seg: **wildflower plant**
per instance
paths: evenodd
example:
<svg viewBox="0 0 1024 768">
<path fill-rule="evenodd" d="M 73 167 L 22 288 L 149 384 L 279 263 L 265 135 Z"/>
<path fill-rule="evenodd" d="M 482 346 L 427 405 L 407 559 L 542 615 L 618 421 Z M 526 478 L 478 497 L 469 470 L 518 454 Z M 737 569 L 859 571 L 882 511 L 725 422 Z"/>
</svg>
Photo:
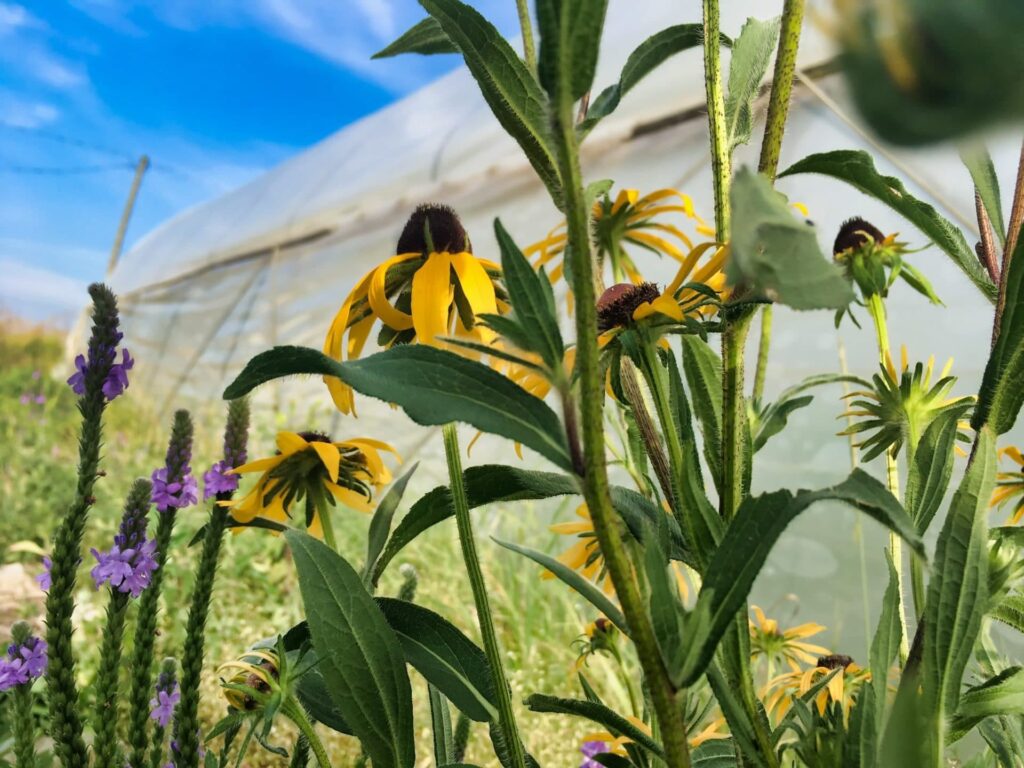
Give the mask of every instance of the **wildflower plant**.
<svg viewBox="0 0 1024 768">
<path fill-rule="evenodd" d="M 282 534 L 298 576 L 305 618 L 219 670 L 230 713 L 204 737 L 223 741 L 205 764 L 242 763 L 252 740 L 295 764 L 332 764 L 319 733 L 326 728 L 358 740 L 361 764 L 390 768 L 417 766 L 415 732 L 429 726 L 436 766 L 462 764 L 469 728 L 485 725 L 495 766 L 538 766 L 519 721 L 520 695 L 510 687 L 471 512 L 490 503 L 573 496 L 587 518 L 558 527 L 578 540 L 559 558 L 520 542 L 498 542 L 570 589 L 599 617 L 566 655 L 581 691 L 576 698 L 531 692 L 522 703 L 534 711 L 592 721 L 579 755 L 587 766 L 944 766 L 959 740 L 976 728 L 993 760 L 1014 754 L 1024 673 L 995 650 L 991 622 L 1024 631 L 1024 578 L 1018 522 L 989 530 L 988 507 L 1017 500 L 1020 473 L 997 474 L 997 441 L 1013 427 L 1024 402 L 1024 213 L 1024 172 L 1005 223 L 990 161 L 967 155 L 982 238 L 975 252 L 955 225 L 876 168 L 867 153 L 838 150 L 810 156 L 778 173 L 805 7 L 803 0 L 786 0 L 780 19 L 748 21 L 734 38 L 722 34 L 718 0 L 702 0 L 702 20 L 660 31 L 632 54 L 619 80 L 594 93 L 605 0 L 537 0 L 535 29 L 527 3 L 521 1 L 522 57 L 480 13 L 459 0 L 420 0 L 429 16 L 381 53 L 460 54 L 497 119 L 520 147 L 563 218 L 545 241 L 524 251 L 501 222 L 471 238 L 454 210 L 440 202 L 425 203 L 396 225 L 397 240 L 350 292 L 325 330 L 324 348 L 278 347 L 256 356 L 224 391 L 231 403 L 223 457 L 204 474 L 205 520 L 177 689 L 166 666 L 154 685 L 155 615 L 177 513 L 198 503 L 188 414 L 176 414 L 166 464 L 151 477 L 157 524 L 152 539 L 137 525 L 143 485 L 136 485 L 116 550 L 96 553 L 96 575 L 120 606 L 141 586 L 126 711 L 128 743 L 115 746 L 117 732 L 97 728 L 96 755 L 123 755 L 137 768 L 169 758 L 178 767 L 198 768 L 204 740 L 198 715 L 205 631 L 224 532 L 230 527 L 263 527 Z M 932 364 L 892 363 L 887 302 L 899 299 L 898 280 L 936 303 L 925 274 L 905 263 L 906 245 L 859 219 L 844 224 L 829 254 L 774 181 L 808 172 L 850 184 L 882 202 L 931 239 L 994 307 L 989 359 L 977 394 L 952 395 L 957 382 L 944 372 L 932 384 Z M 868 658 L 858 661 L 812 642 L 823 629 L 814 621 L 784 629 L 748 603 L 752 586 L 788 523 L 822 500 L 844 504 L 888 529 L 887 582 Z M 612 192 L 614 182 L 584 179 L 579 147 L 643 76 L 690 46 L 702 50 L 714 214 L 705 224 L 682 191 Z M 113 295 L 93 286 L 95 331 L 72 379 L 83 417 L 78 488 L 54 541 L 47 605 L 49 727 L 63 766 L 88 766 L 71 644 L 75 581 L 98 465 L 103 409 L 124 390 L 131 357 L 113 352 L 121 340 Z M 335 441 L 321 433 L 280 432 L 277 454 L 248 462 L 244 395 L 269 380 L 303 374 L 320 377 L 340 414 L 355 417 L 355 394 L 388 402 L 422 427 L 441 427 L 448 478 L 398 515 L 412 469 L 394 482 L 374 440 Z M 939 51 L 972 72 L 993 59 L 973 28 L 1024 20 L 1002 0 L 977 2 L 966 49 L 924 2 L 902 2 L 899 17 L 880 19 L 883 4 L 844 3 L 844 66 L 863 105 L 866 79 L 916 75 Z M 751 493 L 759 450 L 811 401 L 809 389 L 854 382 L 850 433 L 863 436 L 855 462 L 884 459 L 884 483 L 859 466 L 831 487 Z M 843 315 L 858 301 L 871 317 L 881 373 L 872 378 L 825 372 L 765 399 L 773 306 Z M 417 600 L 431 585 L 406 572 L 398 598 L 377 593 L 382 575 L 423 532 L 454 517 L 471 595 L 481 643 Z M 458 423 L 505 440 L 547 462 L 546 471 L 496 464 L 463 468 Z M 372 512 L 361 564 L 340 552 L 330 522 L 334 502 Z M 758 167 L 733 169 L 733 152 L 755 136 L 754 105 L 775 52 Z M 930 108 L 910 77 L 908 129 L 900 134 L 877 108 L 865 116 L 906 139 L 924 133 Z M 666 287 L 645 279 L 638 255 L 643 248 L 677 261 L 678 273 Z M 23 641 L 2 673 L 12 680 L 43 647 Z M 302 736 L 287 747 L 269 742 L 278 715 L 294 721 Z M 426 681 L 430 711 L 414 712 L 410 665 Z M 747 338 L 761 319 L 754 375 L 746 371 Z M 566 281 L 574 312 L 561 311 L 552 280 Z M 599 655 L 612 659 L 613 681 L 592 675 Z M 955 462 L 959 442 L 970 442 L 963 469 Z M 732 47 L 727 76 L 720 61 L 723 46 Z M 373 329 L 380 352 L 366 351 Z"/>
</svg>

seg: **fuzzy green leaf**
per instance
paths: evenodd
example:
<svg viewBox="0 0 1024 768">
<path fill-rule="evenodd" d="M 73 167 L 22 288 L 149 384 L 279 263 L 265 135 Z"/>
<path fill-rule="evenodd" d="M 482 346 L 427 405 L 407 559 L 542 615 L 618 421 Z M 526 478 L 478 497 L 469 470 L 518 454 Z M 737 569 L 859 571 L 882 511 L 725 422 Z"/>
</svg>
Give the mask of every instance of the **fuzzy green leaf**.
<svg viewBox="0 0 1024 768">
<path fill-rule="evenodd" d="M 400 37 L 383 49 L 372 56 L 373 60 L 391 57 L 407 53 L 414 53 L 424 55 L 460 53 L 458 49 L 447 36 L 436 19 L 429 17 L 420 21 L 404 33 Z"/>
<path fill-rule="evenodd" d="M 431 727 L 434 746 L 434 754 L 435 764 L 439 766 L 450 765 L 454 757 L 454 744 L 450 710 L 447 699 L 434 685 L 428 683 L 428 694 L 431 716 Z"/>
<path fill-rule="evenodd" d="M 923 535 L 927 530 L 935 514 L 943 501 L 951 479 L 959 421 L 972 404 L 968 403 L 961 408 L 944 411 L 926 428 L 915 450 L 908 475 L 905 493 L 905 508 L 914 520 L 918 531 Z"/>
<path fill-rule="evenodd" d="M 536 7 L 538 26 L 540 34 L 540 50 L 538 62 L 538 76 L 542 86 L 553 99 L 559 98 L 563 88 L 568 90 L 564 95 L 573 101 L 583 96 L 590 88 L 593 80 L 607 7 L 607 0 L 537 0 Z"/>
<path fill-rule="evenodd" d="M 962 694 L 955 714 L 950 723 L 946 743 L 949 744 L 957 741 L 984 719 L 992 716 L 1015 715 L 1024 715 L 1024 668 L 1014 665 L 979 685 L 971 687 Z"/>
<path fill-rule="evenodd" d="M 563 714 L 581 717 L 596 723 L 607 729 L 614 735 L 624 735 L 659 758 L 664 756 L 662 747 L 647 734 L 622 715 L 601 704 L 586 700 L 561 698 L 544 694 L 532 694 L 524 700 L 526 705 L 532 712 Z"/>
<path fill-rule="evenodd" d="M 542 566 L 585 599 L 628 636 L 629 628 L 624 616 L 620 610 L 599 587 L 576 571 L 568 567 L 555 558 L 531 548 L 495 539 L 498 545 L 525 556 Z"/>
<path fill-rule="evenodd" d="M 432 426 L 455 422 L 467 423 L 484 432 L 501 435 L 529 447 L 565 469 L 572 469 L 564 433 L 558 416 L 543 402 L 489 367 L 447 351 L 423 345 L 401 345 L 361 359 L 339 362 L 316 350 L 302 347 L 276 347 L 253 358 L 224 393 L 230 399 L 272 379 L 299 374 L 315 374 L 336 376 L 357 391 L 400 406 L 412 420 L 421 425 Z"/>
<path fill-rule="evenodd" d="M 765 177 L 745 167 L 736 172 L 731 189 L 732 211 L 732 250 L 725 269 L 730 284 L 745 282 L 760 294 L 798 310 L 823 309 L 843 309 L 854 299 L 852 290 L 839 268 L 822 254 L 814 228 L 795 218 L 784 196 L 775 190 Z"/>
<path fill-rule="evenodd" d="M 865 513 L 903 538 L 915 552 L 924 556 L 924 546 L 914 529 L 912 521 L 897 501 L 881 483 L 858 468 L 841 484 L 818 491 L 778 491 L 745 499 L 727 530 L 704 575 L 704 581 L 695 606 L 687 623 L 690 646 L 682 669 L 668 671 L 685 686 L 691 685 L 704 673 L 722 637 L 744 604 L 754 581 L 778 538 L 793 519 L 817 501 L 841 501 Z"/>
<path fill-rule="evenodd" d="M 467 468 L 464 472 L 464 482 L 470 509 L 499 501 L 534 500 L 581 493 L 578 483 L 573 477 L 567 475 L 526 470 L 500 465 L 481 465 Z M 416 501 L 397 526 L 377 562 L 373 572 L 375 583 L 385 568 L 402 549 L 427 529 L 453 516 L 453 512 L 449 486 L 443 485 L 435 488 Z"/>
<path fill-rule="evenodd" d="M 536 272 L 502 225 L 499 219 L 495 219 L 494 226 L 496 238 L 501 252 L 502 273 L 514 312 L 515 319 L 523 329 L 524 335 L 533 344 L 526 350 L 538 353 L 549 369 L 557 369 L 562 363 L 564 345 L 558 323 L 554 298 L 549 280 Z"/>
<path fill-rule="evenodd" d="M 284 535 L 292 551 L 313 643 L 328 690 L 339 712 L 363 745 L 375 766 L 382 768 L 411 768 L 415 761 L 411 690 L 402 650 L 398 640 L 364 586 L 357 572 L 339 555 L 321 542 L 298 530 L 287 530 Z"/>
<path fill-rule="evenodd" d="M 1012 627 L 1024 635 L 1024 595 L 1017 594 L 1013 594 L 1004 598 L 989 611 L 989 615 L 1006 625 Z"/>
<path fill-rule="evenodd" d="M 363 572 L 363 580 L 368 580 L 370 574 L 374 573 L 377 560 L 384 548 L 391 530 L 392 520 L 408 483 L 418 466 L 418 461 L 401 477 L 394 482 L 386 494 L 379 502 L 371 520 L 367 537 L 367 557 Z"/>
<path fill-rule="evenodd" d="M 984 423 L 990 423 L 998 436 L 1012 429 L 1024 401 L 1024 388 L 1020 385 L 1024 377 L 1024 238 L 1019 238 L 1005 276 L 1006 300 L 1000 322 L 999 333 L 985 369 L 971 426 L 978 430 Z"/>
<path fill-rule="evenodd" d="M 491 23 L 472 7 L 457 0 L 420 0 L 420 4 L 438 23 L 448 38 L 461 52 L 467 67 L 477 82 L 483 96 L 501 125 L 519 144 L 555 200 L 561 199 L 561 186 L 549 135 L 547 101 L 538 83 L 514 50 Z"/>
<path fill-rule="evenodd" d="M 736 748 L 731 739 L 712 739 L 701 744 L 692 750 L 691 757 L 693 768 L 736 768 L 737 764 L 736 757 Z"/>
<path fill-rule="evenodd" d="M 592 101 L 586 118 L 580 126 L 580 131 L 586 134 L 599 122 L 615 110 L 624 96 L 647 75 L 675 54 L 702 44 L 703 36 L 703 24 L 681 24 L 669 27 L 656 33 L 644 41 L 630 54 L 623 68 L 618 82 L 606 88 Z M 722 35 L 722 45 L 729 45 L 729 39 Z"/>
<path fill-rule="evenodd" d="M 376 602 L 392 630 L 396 633 L 407 661 L 461 711 L 468 717 L 479 722 L 487 722 L 498 717 L 489 667 L 483 651 L 452 624 L 436 613 L 415 604 L 396 599 L 377 597 Z"/>
<path fill-rule="evenodd" d="M 667 537 L 666 515 L 662 515 L 661 536 L 653 525 L 648 525 L 644 543 L 644 567 L 650 592 L 649 601 L 649 610 L 656 640 L 667 669 L 680 669 L 685 655 L 685 609 L 680 600 L 672 567 L 660 540 Z"/>
<path fill-rule="evenodd" d="M 992 159 L 988 151 L 982 145 L 961 150 L 961 157 L 970 174 L 999 242 L 1005 245 L 1007 235 L 1003 216 L 999 184 Z"/>
<path fill-rule="evenodd" d="M 682 340 L 683 368 L 691 394 L 694 412 L 704 438 L 704 454 L 716 488 L 721 488 L 722 474 L 721 460 L 722 450 L 722 368 L 720 358 L 706 341 L 691 335 L 683 335 Z"/>
<path fill-rule="evenodd" d="M 940 722 L 956 708 L 965 668 L 971 656 L 985 610 L 987 582 L 987 513 L 996 471 L 995 438 L 987 426 L 978 433 L 973 459 L 953 499 L 936 547 L 924 615 L 925 628 L 922 673 L 927 706 L 931 717 Z"/>
<path fill-rule="evenodd" d="M 780 17 L 764 21 L 748 18 L 732 48 L 728 84 L 728 92 L 725 102 L 725 113 L 730 152 L 737 146 L 748 143 L 752 134 L 752 104 L 757 95 L 775 50 L 779 35 Z"/>
<path fill-rule="evenodd" d="M 813 154 L 799 161 L 781 173 L 779 177 L 804 173 L 815 173 L 830 176 L 851 185 L 863 193 L 884 203 L 902 216 L 932 240 L 934 244 L 948 255 L 986 297 L 994 301 L 997 291 L 963 234 L 957 227 L 937 212 L 935 208 L 911 195 L 899 179 L 878 173 L 871 156 L 863 150 L 837 150 L 829 152 Z"/>
<path fill-rule="evenodd" d="M 806 378 L 798 384 L 788 388 L 780 393 L 776 401 L 765 406 L 757 417 L 753 445 L 755 452 L 760 450 L 770 438 L 782 431 L 787 426 L 789 417 L 793 412 L 810 404 L 814 397 L 801 394 L 814 387 L 830 384 L 847 382 L 870 388 L 872 383 L 858 377 L 840 374 L 818 374 Z"/>
</svg>

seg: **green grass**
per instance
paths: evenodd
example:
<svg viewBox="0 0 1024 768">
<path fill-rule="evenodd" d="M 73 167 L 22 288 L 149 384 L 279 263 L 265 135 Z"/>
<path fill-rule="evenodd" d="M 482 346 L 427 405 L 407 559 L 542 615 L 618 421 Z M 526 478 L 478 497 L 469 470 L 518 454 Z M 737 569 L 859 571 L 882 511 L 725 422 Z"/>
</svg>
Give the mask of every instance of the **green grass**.
<svg viewBox="0 0 1024 768">
<path fill-rule="evenodd" d="M 75 479 L 78 421 L 75 396 L 64 383 L 63 340 L 57 333 L 0 322 L 0 565 L 18 563 L 33 576 L 40 571 L 40 556 L 72 495 Z M 538 567 L 492 543 L 493 534 L 553 551 L 564 544 L 546 530 L 551 510 L 519 503 L 512 511 L 493 506 L 474 513 L 479 544 L 516 701 L 535 691 L 570 696 L 576 689 L 572 642 L 595 615 L 558 582 L 540 580 Z M 225 712 L 217 689 L 215 667 L 245 651 L 252 643 L 285 630 L 301 618 L 302 608 L 295 573 L 282 540 L 260 530 L 229 536 L 223 552 L 207 640 L 207 671 L 202 715 L 207 729 Z M 106 593 L 94 591 L 88 573 L 92 560 L 87 547 L 106 547 L 117 525 L 123 500 L 132 481 L 162 464 L 170 417 L 156 418 L 131 388 L 108 409 L 103 466 L 107 473 L 97 485 L 97 502 L 91 513 L 79 583 L 76 639 L 84 710 L 88 718 Z M 464 574 L 454 525 L 451 520 L 426 533 L 398 557 L 381 580 L 380 593 L 396 594 L 401 582 L 399 567 L 407 562 L 419 572 L 418 602 L 443 614 L 474 638 L 478 636 L 471 594 Z M 207 515 L 202 505 L 180 513 L 164 584 L 158 656 L 174 655 L 181 645 L 197 551 L 186 546 Z M 531 713 L 520 705 L 521 729 L 529 747 L 544 765 L 574 765 L 579 759 L 578 744 L 590 727 L 582 721 Z M 215 402 L 198 410 L 194 470 L 198 475 L 218 457 L 223 407 Z M 365 546 L 368 516 L 338 509 L 336 526 L 343 553 L 359 566 Z M 428 764 L 430 737 L 425 683 L 412 671 L 416 709 L 419 764 Z M 255 413 L 256 428 L 250 442 L 251 457 L 272 451 L 272 431 L 289 425 L 285 414 Z M 41 601 L 26 600 L 0 614 L 0 641 L 5 641 L 10 624 L 18 618 L 41 622 Z M 332 734 L 326 738 L 336 768 L 352 764 L 359 751 L 352 738 Z M 495 763 L 484 728 L 475 725 L 466 761 L 486 765 Z M 601 659 L 590 663 L 590 675 L 614 703 L 621 693 L 610 667 Z M 284 760 L 254 746 L 247 766 L 286 765 Z M 292 736 L 284 725 L 271 741 L 290 746 Z M 44 403 L 21 403 L 22 394 L 43 395 Z M 0 763 L 6 757 L 0 728 Z M 568 506 L 559 513 L 564 519 L 572 513 Z"/>
</svg>

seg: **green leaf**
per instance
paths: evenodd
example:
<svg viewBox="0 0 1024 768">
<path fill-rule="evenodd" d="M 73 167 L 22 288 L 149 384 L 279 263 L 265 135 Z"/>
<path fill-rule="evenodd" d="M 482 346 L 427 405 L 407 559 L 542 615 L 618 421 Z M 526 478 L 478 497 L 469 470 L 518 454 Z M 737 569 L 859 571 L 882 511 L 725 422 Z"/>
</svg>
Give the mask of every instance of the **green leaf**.
<svg viewBox="0 0 1024 768">
<path fill-rule="evenodd" d="M 1012 429 L 1024 401 L 1024 388 L 1020 384 L 1024 375 L 1024 238 L 1019 237 L 1005 277 L 1006 300 L 1000 322 L 998 335 L 985 369 L 971 425 L 977 430 L 985 423 L 990 423 L 998 436 Z"/>
<path fill-rule="evenodd" d="M 454 747 L 450 711 L 447 700 L 441 692 L 433 685 L 428 682 L 428 694 L 430 707 L 435 764 L 439 766 L 450 764 L 454 757 Z"/>
<path fill-rule="evenodd" d="M 406 53 L 414 53 L 423 55 L 459 53 L 458 49 L 447 36 L 436 19 L 429 17 L 417 23 L 389 45 L 375 54 L 370 58 L 379 59 L 391 57 Z"/>
<path fill-rule="evenodd" d="M 966 403 L 963 408 L 941 412 L 926 428 L 914 452 L 908 475 L 905 493 L 905 508 L 914 520 L 918 531 L 923 535 L 927 530 L 935 514 L 942 503 L 951 480 L 959 421 L 972 404 Z"/>
<path fill-rule="evenodd" d="M 779 34 L 780 17 L 764 21 L 748 18 L 732 48 L 728 84 L 728 92 L 725 102 L 725 114 L 730 153 L 736 147 L 749 141 L 752 134 L 752 106 L 776 48 Z"/>
<path fill-rule="evenodd" d="M 484 432 L 502 435 L 536 451 L 564 469 L 572 469 L 565 437 L 559 418 L 545 403 L 489 367 L 447 351 L 423 345 L 401 345 L 367 357 L 341 363 L 313 349 L 301 347 L 277 347 L 253 357 L 225 393 L 246 392 L 268 380 L 296 374 L 315 374 L 336 376 L 357 391 L 400 406 L 414 422 L 428 426 L 464 421 Z"/>
<path fill-rule="evenodd" d="M 625 635 L 629 636 L 630 630 L 623 614 L 615 604 L 599 587 L 576 571 L 570 568 L 555 558 L 531 548 L 509 542 L 493 539 L 498 545 L 529 558 L 543 567 L 585 599 L 622 631 Z"/>
<path fill-rule="evenodd" d="M 592 101 L 586 118 L 580 126 L 580 131 L 584 134 L 588 133 L 595 125 L 614 111 L 624 96 L 647 75 L 675 54 L 691 48 L 701 46 L 703 39 L 703 24 L 681 24 L 669 27 L 656 33 L 643 42 L 630 54 L 623 68 L 618 82 L 606 88 Z M 729 39 L 722 35 L 722 45 L 729 45 Z"/>
<path fill-rule="evenodd" d="M 886 553 L 889 581 L 883 597 L 881 610 L 870 649 L 869 660 L 871 679 L 864 687 L 870 687 L 869 701 L 870 709 L 862 715 L 864 719 L 860 748 L 863 753 L 870 748 L 870 755 L 863 755 L 862 764 L 869 766 L 874 765 L 879 746 L 878 737 L 883 731 L 885 710 L 888 693 L 888 680 L 890 667 L 897 657 L 902 639 L 902 624 L 900 614 L 899 578 L 895 567 L 887 551 Z"/>
<path fill-rule="evenodd" d="M 501 252 L 502 273 L 516 319 L 532 343 L 526 350 L 538 353 L 549 369 L 558 370 L 562 364 L 564 345 L 558 323 L 555 304 L 550 281 L 536 272 L 502 225 L 499 219 L 495 219 L 494 226 L 496 238 Z"/>
<path fill-rule="evenodd" d="M 573 101 L 578 100 L 590 89 L 594 76 L 607 7 L 607 0 L 536 0 L 537 19 L 540 36 L 540 49 L 538 63 L 538 76 L 541 84 L 552 98 L 557 99 L 563 95 Z"/>
<path fill-rule="evenodd" d="M 653 525 L 648 525 L 643 548 L 644 565 L 649 589 L 649 612 L 658 646 L 667 669 L 680 669 L 685 655 L 685 609 L 680 600 L 670 562 L 658 534 Z M 663 515 L 662 531 L 667 539 L 667 515 Z"/>
<path fill-rule="evenodd" d="M 704 454 L 716 488 L 720 489 L 722 478 L 721 456 L 722 452 L 722 370 L 720 358 L 708 343 L 692 335 L 683 335 L 682 340 L 683 369 L 691 394 L 694 411 L 704 438 Z"/>
<path fill-rule="evenodd" d="M 854 299 L 852 289 L 839 268 L 822 254 L 814 228 L 795 218 L 784 195 L 776 191 L 766 178 L 743 166 L 735 175 L 731 189 L 732 211 L 732 241 L 731 254 L 725 268 L 730 285 L 745 282 L 768 298 L 798 310 L 821 309 L 843 309 Z"/>
<path fill-rule="evenodd" d="M 561 186 L 549 135 L 547 101 L 538 83 L 514 50 L 493 25 L 472 7 L 457 0 L 420 0 L 421 5 L 438 23 L 448 38 L 461 52 L 468 69 L 477 82 L 483 96 L 501 125 L 518 143 L 555 200 L 561 200 Z"/>
<path fill-rule="evenodd" d="M 403 653 L 398 640 L 364 586 L 358 574 L 342 557 L 325 545 L 301 531 L 287 530 L 284 535 L 292 551 L 313 643 L 328 690 L 337 708 L 378 768 L 411 768 L 415 761 L 411 691 Z"/>
<path fill-rule="evenodd" d="M 642 543 L 646 540 L 647 531 L 651 528 L 663 524 L 667 526 L 668 539 L 667 544 L 667 554 L 670 559 L 681 561 L 692 567 L 696 567 L 694 554 L 689 548 L 684 540 L 677 521 L 666 513 L 663 509 L 635 490 L 613 485 L 610 490 L 612 506 L 626 524 L 631 535 Z"/>
<path fill-rule="evenodd" d="M 996 471 L 995 438 L 987 426 L 978 433 L 973 459 L 955 495 L 938 540 L 930 578 L 924 615 L 925 628 L 922 672 L 925 695 L 932 716 L 938 723 L 956 707 L 964 671 L 973 650 L 985 611 L 987 579 L 987 513 Z"/>
<path fill-rule="evenodd" d="M 489 667 L 484 652 L 457 628 L 437 613 L 412 603 L 390 598 L 377 597 L 377 604 L 391 628 L 396 633 L 407 661 L 463 713 L 475 721 L 486 722 L 498 717 Z"/>
<path fill-rule="evenodd" d="M 872 157 L 863 150 L 838 150 L 830 152 L 814 154 L 802 159 L 779 175 L 780 177 L 804 173 L 819 173 L 843 181 L 892 208 L 916 227 L 953 260 L 981 292 L 992 301 L 996 299 L 997 290 L 959 229 L 936 211 L 934 207 L 913 197 L 898 178 L 881 175 L 875 167 Z"/>
<path fill-rule="evenodd" d="M 961 157 L 970 174 L 999 242 L 1004 245 L 1006 241 L 1006 227 L 1004 223 L 998 179 L 991 156 L 985 147 L 980 146 L 962 149 Z"/>
<path fill-rule="evenodd" d="M 1024 633 L 1024 595 L 1013 594 L 1004 598 L 989 611 L 989 615 L 1001 622 L 1015 629 L 1020 633 Z"/>
<path fill-rule="evenodd" d="M 1024 715 L 1024 668 L 1014 665 L 979 685 L 970 688 L 962 694 L 955 714 L 950 723 L 946 743 L 950 744 L 958 740 L 987 717 L 1004 715 Z"/>
<path fill-rule="evenodd" d="M 658 758 L 664 757 L 663 748 L 647 734 L 623 716 L 603 705 L 586 700 L 564 698 L 543 694 L 532 694 L 526 698 L 525 703 L 532 712 L 566 714 L 587 719 L 606 728 L 614 735 L 622 735 L 643 747 Z"/>
<path fill-rule="evenodd" d="M 714 739 L 705 742 L 694 749 L 691 754 L 691 760 L 694 768 L 736 768 L 736 748 L 731 739 Z"/>
<path fill-rule="evenodd" d="M 775 402 L 767 405 L 758 416 L 753 444 L 755 452 L 760 450 L 770 438 L 782 431 L 787 425 L 789 416 L 795 411 L 812 403 L 813 397 L 801 394 L 814 387 L 830 384 L 847 382 L 870 388 L 871 383 L 859 377 L 840 374 L 818 374 L 806 378 L 798 384 L 786 389 L 780 394 Z"/>
<path fill-rule="evenodd" d="M 578 481 L 567 475 L 526 470 L 500 465 L 481 465 L 467 468 L 464 472 L 464 482 L 470 509 L 499 501 L 534 500 L 581 493 Z M 376 564 L 373 581 L 375 583 L 385 568 L 399 552 L 425 530 L 453 516 L 450 490 L 446 484 L 435 488 L 416 501 L 398 525 Z"/>
<path fill-rule="evenodd" d="M 707 670 L 707 680 L 716 700 L 729 727 L 732 739 L 738 744 L 740 753 L 754 764 L 763 768 L 767 765 L 758 742 L 756 732 L 747 710 L 738 697 L 738 692 L 729 683 L 717 663 L 712 663 Z"/>
<path fill-rule="evenodd" d="M 335 731 L 345 734 L 352 735 L 353 731 L 344 719 L 334 703 L 322 673 L 315 665 L 299 678 L 296 688 L 297 697 L 307 712 L 314 720 Z M 313 653 L 315 658 L 315 650 L 308 653 Z"/>
<path fill-rule="evenodd" d="M 413 464 L 407 472 L 393 484 L 384 497 L 380 500 L 371 520 L 367 537 L 367 556 L 363 571 L 363 580 L 370 584 L 370 575 L 374 573 L 377 560 L 382 552 L 389 536 L 393 518 L 408 483 L 418 466 L 418 462 Z"/>
<path fill-rule="evenodd" d="M 746 600 L 753 582 L 782 532 L 794 518 L 818 501 L 841 501 L 865 513 L 903 538 L 915 552 L 924 556 L 924 546 L 914 529 L 912 521 L 894 497 L 880 482 L 858 468 L 843 482 L 833 487 L 815 491 L 777 491 L 744 500 L 704 574 L 704 581 L 695 606 L 687 623 L 690 644 L 686 661 L 681 669 L 668 671 L 685 686 L 692 685 L 706 669 L 723 635 Z"/>
</svg>

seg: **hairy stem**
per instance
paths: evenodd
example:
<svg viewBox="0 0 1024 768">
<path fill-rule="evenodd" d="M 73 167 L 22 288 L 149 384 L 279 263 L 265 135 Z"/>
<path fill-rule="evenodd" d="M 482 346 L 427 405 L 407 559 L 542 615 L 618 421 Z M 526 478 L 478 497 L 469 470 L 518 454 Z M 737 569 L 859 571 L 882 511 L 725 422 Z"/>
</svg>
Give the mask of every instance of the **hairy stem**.
<svg viewBox="0 0 1024 768">
<path fill-rule="evenodd" d="M 555 116 L 555 140 L 564 194 L 573 290 L 576 298 L 577 370 L 579 378 L 585 472 L 582 478 L 584 494 L 607 569 L 628 622 L 664 742 L 668 768 L 688 768 L 691 764 L 682 712 L 662 660 L 651 622 L 643 601 L 634 571 L 623 541 L 620 521 L 611 506 L 604 442 L 603 383 L 597 337 L 596 288 L 589 230 L 589 211 L 585 202 L 571 98 L 563 94 Z"/>
<path fill-rule="evenodd" d="M 1005 308 L 1008 270 L 1020 233 L 1021 226 L 1024 222 L 1024 142 L 1022 145 L 1014 194 L 1000 272 L 999 289 L 993 327 L 992 341 L 993 347 L 998 336 L 1001 325 L 1001 319 Z"/>
<path fill-rule="evenodd" d="M 444 444 L 449 476 L 451 496 L 465 565 L 469 578 L 479 622 L 485 654 L 488 660 L 498 705 L 499 723 L 515 768 L 526 768 L 525 750 L 519 732 L 513 709 L 510 691 L 495 630 L 486 586 L 475 543 L 469 505 L 465 489 L 458 438 L 455 424 L 449 423 L 443 427 Z"/>
<path fill-rule="evenodd" d="M 14 738 L 15 768 L 34 768 L 36 762 L 35 753 L 35 745 L 36 729 L 32 709 L 33 701 L 32 682 L 16 686 L 11 693 L 12 707 L 12 717 L 11 722 Z"/>
<path fill-rule="evenodd" d="M 806 0 L 785 0 L 780 28 L 780 34 L 765 128 L 758 169 L 773 182 L 777 173 L 781 148 L 787 121 Z"/>
<path fill-rule="evenodd" d="M 532 72 L 536 72 L 537 63 L 534 39 L 532 25 L 528 0 L 516 0 L 518 16 L 523 40 L 524 58 L 527 68 Z"/>
<path fill-rule="evenodd" d="M 670 468 L 668 460 L 662 447 L 656 429 L 649 413 L 637 380 L 635 368 L 629 358 L 623 357 L 620 368 L 623 391 L 630 406 L 632 413 L 660 487 L 665 498 L 671 502 L 674 511 L 678 509 L 679 498 L 673 486 L 673 474 L 675 470 Z M 659 411 L 659 418 L 664 419 L 660 414 L 660 405 L 655 404 Z"/>
<path fill-rule="evenodd" d="M 761 312 L 760 335 L 754 381 L 752 393 L 752 400 L 756 405 L 760 405 L 763 397 L 767 366 L 769 357 L 773 322 L 773 308 L 770 304 L 765 306 Z"/>
<path fill-rule="evenodd" d="M 730 219 L 729 184 L 731 177 L 731 158 L 729 150 L 725 113 L 720 52 L 720 25 L 719 0 L 703 0 L 704 54 L 706 97 L 710 133 L 716 231 L 719 241 L 725 242 L 728 236 Z"/>
<path fill-rule="evenodd" d="M 301 733 L 306 739 L 316 758 L 320 768 L 331 768 L 331 764 L 325 748 L 302 706 L 292 698 L 285 702 L 282 708 L 283 713 L 296 723 Z"/>
<path fill-rule="evenodd" d="M 111 588 L 102 643 L 99 669 L 97 674 L 93 748 L 96 766 L 113 766 L 118 749 L 117 725 L 119 721 L 117 702 L 119 672 L 121 665 L 121 654 L 126 615 L 129 603 L 129 595 Z"/>
</svg>

